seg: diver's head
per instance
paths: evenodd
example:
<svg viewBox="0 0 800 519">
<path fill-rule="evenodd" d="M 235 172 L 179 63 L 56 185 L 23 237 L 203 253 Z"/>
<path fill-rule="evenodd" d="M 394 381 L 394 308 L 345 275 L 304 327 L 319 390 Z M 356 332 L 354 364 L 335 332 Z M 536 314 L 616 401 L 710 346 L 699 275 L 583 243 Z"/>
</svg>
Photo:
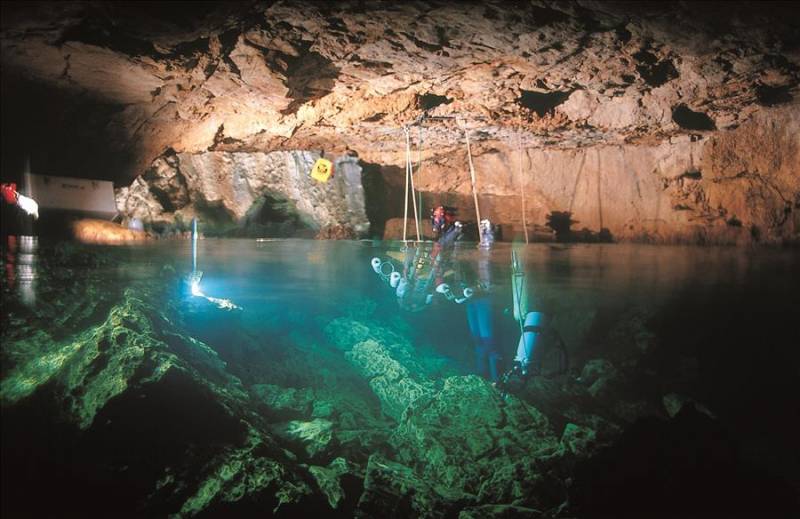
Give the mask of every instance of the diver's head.
<svg viewBox="0 0 800 519">
<path fill-rule="evenodd" d="M 432 227 L 434 234 L 440 234 L 448 228 L 455 222 L 456 214 L 456 208 L 445 206 L 438 206 L 432 211 L 431 216 Z"/>
</svg>

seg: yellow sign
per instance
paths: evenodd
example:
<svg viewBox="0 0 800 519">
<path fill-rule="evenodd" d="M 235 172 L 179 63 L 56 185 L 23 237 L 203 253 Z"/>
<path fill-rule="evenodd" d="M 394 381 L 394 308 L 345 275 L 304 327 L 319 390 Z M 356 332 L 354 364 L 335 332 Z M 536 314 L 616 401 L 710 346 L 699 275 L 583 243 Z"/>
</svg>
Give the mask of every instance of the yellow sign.
<svg viewBox="0 0 800 519">
<path fill-rule="evenodd" d="M 319 158 L 315 163 L 312 169 L 311 173 L 311 177 L 320 182 L 326 182 L 333 177 L 333 164 L 328 160 L 324 158 Z"/>
</svg>

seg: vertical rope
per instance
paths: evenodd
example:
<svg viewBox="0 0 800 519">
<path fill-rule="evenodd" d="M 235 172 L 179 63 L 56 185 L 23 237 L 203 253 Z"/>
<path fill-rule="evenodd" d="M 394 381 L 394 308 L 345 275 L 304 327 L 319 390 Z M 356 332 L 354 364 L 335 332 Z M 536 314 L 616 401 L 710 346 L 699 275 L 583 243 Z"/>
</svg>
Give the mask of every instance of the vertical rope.
<svg viewBox="0 0 800 519">
<path fill-rule="evenodd" d="M 522 220 L 526 245 L 529 243 L 529 237 L 527 228 L 526 213 L 525 183 L 525 177 L 523 175 L 523 167 L 522 165 L 523 157 L 522 136 L 521 131 L 518 134 L 518 155 L 519 159 L 518 164 L 518 172 L 520 184 L 520 190 L 522 213 Z"/>
<path fill-rule="evenodd" d="M 404 205 L 404 215 L 403 238 L 403 242 L 407 244 L 407 230 L 408 208 L 409 177 L 408 164 L 406 164 L 405 186 Z M 408 138 L 408 133 L 407 128 L 404 128 L 406 134 L 406 138 Z"/>
<path fill-rule="evenodd" d="M 423 144 L 422 133 L 422 123 L 420 122 L 418 126 L 418 150 L 417 171 L 417 175 L 421 174 L 422 168 L 422 148 Z M 420 191 L 418 195 L 419 199 L 419 210 L 420 218 L 424 218 L 423 214 L 424 216 L 422 201 L 422 192 Z"/>
<path fill-rule="evenodd" d="M 478 226 L 479 236 L 480 241 L 482 241 L 483 233 L 481 226 L 481 219 L 476 188 L 476 177 L 472 157 L 469 136 L 469 130 L 465 128 L 466 143 L 468 158 L 468 162 L 470 170 L 472 189 L 473 196 Z"/>
<path fill-rule="evenodd" d="M 573 214 L 572 213 L 575 200 L 577 193 L 577 189 L 582 175 L 587 153 L 585 151 L 581 156 L 580 162 L 578 168 L 578 170 L 573 188 L 573 191 L 570 203 L 569 209 L 569 213 Z M 576 153 L 580 152 L 580 148 L 576 148 Z"/>
<path fill-rule="evenodd" d="M 603 228 L 603 219 L 602 196 L 601 187 L 602 175 L 602 171 L 600 165 L 600 157 L 599 148 L 596 149 L 597 159 L 597 190 L 598 204 L 599 216 L 600 230 L 604 229 Z"/>
<path fill-rule="evenodd" d="M 413 165 L 411 156 L 410 137 L 410 129 L 405 126 L 406 146 L 406 161 L 407 175 L 410 180 L 411 186 L 411 198 L 413 206 L 417 238 L 417 242 L 421 242 L 421 238 L 419 226 L 419 220 L 416 201 L 413 174 Z"/>
</svg>

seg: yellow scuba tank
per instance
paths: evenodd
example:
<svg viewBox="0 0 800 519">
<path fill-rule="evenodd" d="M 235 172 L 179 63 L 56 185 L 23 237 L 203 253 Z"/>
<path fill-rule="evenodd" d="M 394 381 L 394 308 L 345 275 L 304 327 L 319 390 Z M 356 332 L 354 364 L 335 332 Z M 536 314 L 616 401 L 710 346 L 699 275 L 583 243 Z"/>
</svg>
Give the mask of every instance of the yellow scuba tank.
<svg viewBox="0 0 800 519">
<path fill-rule="evenodd" d="M 514 319 L 518 321 L 522 321 L 528 313 L 528 300 L 526 276 L 523 268 L 516 251 L 512 251 L 512 275 L 511 280 L 513 299 L 513 305 Z"/>
<path fill-rule="evenodd" d="M 327 182 L 331 178 L 333 178 L 333 166 L 332 162 L 324 158 L 319 158 L 315 163 L 312 169 L 311 173 L 311 177 L 320 182 Z"/>
</svg>

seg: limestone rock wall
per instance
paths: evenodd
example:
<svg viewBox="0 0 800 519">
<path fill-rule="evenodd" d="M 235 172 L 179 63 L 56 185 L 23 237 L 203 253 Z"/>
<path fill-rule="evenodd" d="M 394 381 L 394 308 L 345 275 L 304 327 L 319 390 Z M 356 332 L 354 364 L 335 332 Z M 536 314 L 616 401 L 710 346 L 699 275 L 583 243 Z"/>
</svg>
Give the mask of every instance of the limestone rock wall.
<svg viewBox="0 0 800 519">
<path fill-rule="evenodd" d="M 148 222 L 173 222 L 177 216 L 185 222 L 195 216 L 218 223 L 246 224 L 248 220 L 258 218 L 259 200 L 262 196 L 284 197 L 303 225 L 313 228 L 341 225 L 361 234 L 368 230 L 360 166 L 355 158 L 344 156 L 334 160 L 334 177 L 324 184 L 310 178 L 310 171 L 319 154 L 308 152 L 241 153 L 233 152 L 209 152 L 200 154 L 183 153 L 160 157 L 144 175 L 135 179 L 131 186 L 117 191 L 117 200 L 119 211 L 129 218 L 139 218 Z"/>
<path fill-rule="evenodd" d="M 790 241 L 800 239 L 800 127 L 800 106 L 763 111 L 735 130 L 704 135 L 693 134 L 647 143 L 626 143 L 565 149 L 500 146 L 482 152 L 474 159 L 482 216 L 512 227 L 517 237 L 522 229 L 522 190 L 526 199 L 526 219 L 530 228 L 545 224 L 546 216 L 553 211 L 571 211 L 576 222 L 574 229 L 585 227 L 596 232 L 606 227 L 616 239 L 661 242 L 743 243 L 753 241 Z M 441 203 L 458 206 L 462 218 L 475 219 L 466 154 L 463 150 L 459 155 L 424 164 L 416 183 L 430 206 Z"/>
</svg>

